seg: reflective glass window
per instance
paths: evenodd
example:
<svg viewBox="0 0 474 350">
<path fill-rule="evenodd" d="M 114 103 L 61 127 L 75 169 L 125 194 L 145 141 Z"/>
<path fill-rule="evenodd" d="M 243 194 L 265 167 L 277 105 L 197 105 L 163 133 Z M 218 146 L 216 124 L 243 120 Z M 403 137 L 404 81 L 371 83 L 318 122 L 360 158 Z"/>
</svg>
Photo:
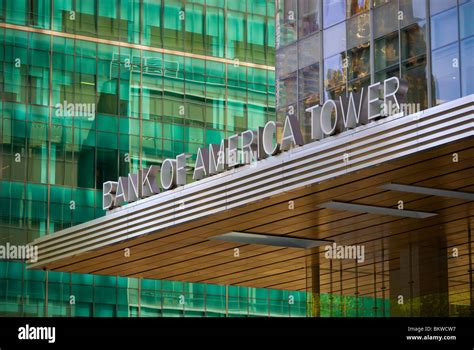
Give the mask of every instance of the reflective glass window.
<svg viewBox="0 0 474 350">
<path fill-rule="evenodd" d="M 359 14 L 368 10 L 370 5 L 370 0 L 347 0 L 347 16 L 350 17 Z"/>
<path fill-rule="evenodd" d="M 143 25 L 142 40 L 143 44 L 152 46 L 157 47 L 162 47 L 163 45 L 162 17 L 162 10 L 161 1 L 149 0 L 143 0 Z"/>
<path fill-rule="evenodd" d="M 206 50 L 207 54 L 212 56 L 223 57 L 225 48 L 224 41 L 225 36 L 224 33 L 225 28 L 224 23 L 224 9 L 220 8 L 208 7 L 206 9 L 206 39 L 205 43 L 207 48 Z"/>
<path fill-rule="evenodd" d="M 346 22 L 334 26 L 328 29 L 324 30 L 323 35 L 324 57 L 329 57 L 337 53 L 344 51 L 346 48 L 347 43 L 346 42 Z"/>
<path fill-rule="evenodd" d="M 187 51 L 194 53 L 201 54 L 205 54 L 205 42 L 206 40 L 204 28 L 204 6 L 199 4 L 193 3 L 186 3 L 185 11 L 186 15 L 185 22 L 185 46 Z"/>
<path fill-rule="evenodd" d="M 296 102 L 297 98 L 297 78 L 296 72 L 286 76 L 286 77 L 279 80 L 279 87 L 278 91 L 279 93 L 277 102 L 279 106 L 286 106 Z"/>
<path fill-rule="evenodd" d="M 340 95 L 345 90 L 346 76 L 346 68 L 343 68 L 343 63 L 346 57 L 345 52 L 331 57 L 324 60 L 324 85 L 326 90 L 332 90 L 326 98 L 333 98 Z"/>
<path fill-rule="evenodd" d="M 375 40 L 375 70 L 377 71 L 398 64 L 399 60 L 399 52 L 398 33 L 394 33 Z"/>
<path fill-rule="evenodd" d="M 398 7 L 396 1 L 392 1 L 387 4 L 383 6 L 377 7 L 374 10 L 374 37 L 377 38 L 390 33 L 398 29 L 398 25 L 399 27 L 397 12 L 398 14 Z"/>
<path fill-rule="evenodd" d="M 404 27 L 413 23 L 417 22 L 426 18 L 426 5 L 425 0 L 400 0 L 399 7 L 399 17 L 401 14 L 400 27 Z"/>
<path fill-rule="evenodd" d="M 319 61 L 320 51 L 320 45 L 319 34 L 315 34 L 298 42 L 298 64 L 300 68 L 305 67 L 315 62 Z"/>
<path fill-rule="evenodd" d="M 324 29 L 334 24 L 338 23 L 342 21 L 346 18 L 346 0 L 323 0 L 323 11 Z"/>
<path fill-rule="evenodd" d="M 298 0 L 298 29 L 300 38 L 317 31 L 320 29 L 319 16 L 319 12 L 320 0 Z"/>
<path fill-rule="evenodd" d="M 319 75 L 319 62 L 308 66 L 299 70 L 299 79 L 298 77 L 299 85 L 299 99 L 313 105 L 319 102 L 319 83 L 320 79 Z"/>
<path fill-rule="evenodd" d="M 284 77 L 289 73 L 297 70 L 297 48 L 296 44 L 293 44 L 281 49 L 277 53 L 277 73 L 279 77 Z"/>
<path fill-rule="evenodd" d="M 440 47 L 444 46 L 458 40 L 458 24 L 457 7 L 448 11 L 444 12 L 432 17 L 431 22 L 431 45 L 433 50 Z"/>
<path fill-rule="evenodd" d="M 370 38 L 370 24 L 369 19 L 370 17 L 368 13 L 365 13 L 352 18 L 347 21 L 347 48 L 352 48 L 369 42 Z"/>
<path fill-rule="evenodd" d="M 457 63 L 459 61 L 458 52 L 458 44 L 453 44 L 437 50 L 433 52 L 432 56 L 433 84 L 433 92 L 436 104 L 438 104 L 456 99 L 460 96 L 460 90 L 459 71 Z"/>
<path fill-rule="evenodd" d="M 453 7 L 457 5 L 457 0 L 430 0 L 430 14 L 432 15 L 436 14 Z"/>
<path fill-rule="evenodd" d="M 369 44 L 358 47 L 352 49 L 347 52 L 347 60 L 348 70 L 347 68 L 348 79 L 351 80 L 363 78 L 370 76 L 370 70 L 369 66 L 370 62 L 370 55 Z"/>
<path fill-rule="evenodd" d="M 283 0 L 279 2 L 278 17 L 280 32 L 277 38 L 278 46 L 283 46 L 293 42 L 297 39 L 297 0 Z"/>
<path fill-rule="evenodd" d="M 474 1 L 473 3 L 472 1 L 462 5 L 459 7 L 460 17 L 460 33 L 461 39 L 474 35 Z"/>
<path fill-rule="evenodd" d="M 462 92 L 463 96 L 469 95 L 474 93 L 474 58 L 474 37 L 463 40 L 461 43 L 461 64 L 462 88 Z"/>
<path fill-rule="evenodd" d="M 426 29 L 425 22 L 420 22 L 407 27 L 406 27 L 401 30 L 401 58 L 402 64 L 401 68 L 402 74 L 402 78 L 406 80 L 408 84 L 407 102 L 412 103 L 419 103 L 421 109 L 426 109 L 428 106 L 427 81 L 426 48 Z"/>
</svg>

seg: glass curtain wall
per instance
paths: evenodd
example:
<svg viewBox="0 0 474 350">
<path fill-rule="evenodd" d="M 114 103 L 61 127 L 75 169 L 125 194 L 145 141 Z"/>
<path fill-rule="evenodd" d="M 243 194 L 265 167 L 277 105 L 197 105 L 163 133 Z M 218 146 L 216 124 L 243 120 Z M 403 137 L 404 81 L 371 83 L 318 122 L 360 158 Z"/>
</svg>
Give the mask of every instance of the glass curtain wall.
<svg viewBox="0 0 474 350">
<path fill-rule="evenodd" d="M 465 0 L 440 1 L 436 0 L 278 0 L 277 5 L 277 44 L 277 115 L 280 120 L 287 114 L 297 113 L 301 125 L 306 127 L 306 137 L 309 137 L 308 125 L 309 113 L 304 113 L 307 107 L 332 99 L 393 76 L 406 80 L 408 84 L 407 103 L 419 104 L 421 110 L 473 93 L 472 77 L 473 27 L 472 20 L 474 6 L 473 1 Z"/>
<path fill-rule="evenodd" d="M 347 94 L 394 76 L 406 80 L 408 84 L 407 103 L 419 104 L 421 110 L 474 93 L 473 77 L 474 69 L 474 1 L 463 0 L 278 0 L 277 5 L 276 32 L 277 118 L 282 122 L 287 114 L 296 114 L 305 132 L 306 142 L 310 141 L 310 113 L 304 112 L 307 108 Z M 366 243 L 366 262 L 360 265 L 348 260 L 343 262 L 324 259 L 308 265 L 315 273 L 307 278 L 308 299 L 308 308 L 315 316 L 464 316 L 472 314 L 471 235 L 469 224 L 464 224 L 458 233 L 446 233 L 444 245 L 436 245 L 432 238 L 421 243 L 416 242 L 399 250 L 387 248 L 392 240 L 389 233 L 380 230 L 380 238 Z M 443 281 L 445 289 L 420 296 L 413 293 L 412 283 L 429 285 L 430 270 L 435 266 L 433 261 L 438 261 L 447 271 Z M 465 253 L 462 260 L 446 259 L 444 251 L 460 245 Z M 404 295 L 411 295 L 408 302 L 400 303 L 395 292 L 403 289 Z M 419 272 L 420 278 L 408 278 L 407 270 Z M 398 234 L 392 241 L 401 242 L 404 238 Z M 416 238 L 420 233 L 414 230 L 411 235 Z M 425 259 L 421 265 L 415 259 Z M 312 277 L 318 279 L 312 284 Z"/>
<path fill-rule="evenodd" d="M 24 244 L 36 238 L 102 216 L 102 184 L 152 164 L 159 165 L 166 158 L 185 152 L 194 155 L 187 161 L 192 169 L 197 148 L 250 128 L 255 128 L 274 118 L 275 1 L 251 0 L 239 1 L 211 0 L 0 0 L 0 243 Z M 175 291 L 165 283 L 147 295 L 150 282 L 142 282 L 143 299 L 137 304 L 137 282 L 132 280 L 53 273 L 49 274 L 48 292 L 45 296 L 45 272 L 25 271 L 22 264 L 0 262 L 3 271 L 0 286 L 2 313 L 13 315 L 138 315 L 138 311 L 128 306 L 133 304 L 142 309 L 141 315 L 176 310 L 175 298 L 165 293 Z M 186 285 L 187 302 L 197 314 L 223 314 L 222 291 L 214 292 L 211 285 L 205 293 Z M 254 298 L 265 305 L 287 296 L 265 292 Z M 248 301 L 248 309 L 229 301 L 229 308 L 245 309 L 245 315 L 261 313 Z M 76 296 L 76 308 L 66 311 L 64 304 L 72 293 Z M 49 301 L 46 311 L 41 305 Z"/>
<path fill-rule="evenodd" d="M 80 317 L 302 317 L 306 316 L 306 292 L 216 285 L 118 277 L 71 273 L 49 272 L 34 270 L 26 270 L 24 263 L 14 262 L 3 262 L 0 266 L 0 316 L 29 316 Z"/>
</svg>

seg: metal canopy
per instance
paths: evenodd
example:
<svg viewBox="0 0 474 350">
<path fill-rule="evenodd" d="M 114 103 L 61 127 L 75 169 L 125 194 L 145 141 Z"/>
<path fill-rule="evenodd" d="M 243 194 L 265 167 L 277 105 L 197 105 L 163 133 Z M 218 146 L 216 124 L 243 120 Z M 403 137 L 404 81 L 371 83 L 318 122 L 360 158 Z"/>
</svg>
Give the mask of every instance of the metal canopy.
<svg viewBox="0 0 474 350">
<path fill-rule="evenodd" d="M 381 236 L 391 254 L 396 254 L 398 245 L 409 240 L 440 232 L 446 235 L 449 244 L 454 244 L 457 232 L 464 232 L 474 216 L 472 202 L 457 198 L 427 197 L 421 194 L 390 191 L 379 188 L 384 184 L 397 183 L 465 192 L 474 192 L 474 95 L 430 109 L 414 116 L 384 119 L 330 138 L 300 147 L 250 166 L 241 167 L 137 202 L 117 210 L 105 216 L 38 239 L 33 242 L 39 249 L 39 259 L 31 268 L 173 280 L 298 290 L 307 288 L 306 265 L 309 260 L 321 257 L 322 249 L 301 249 L 219 241 L 209 238 L 235 231 L 316 240 L 330 240 L 340 244 L 365 244 L 367 272 L 363 266 L 358 267 L 358 289 L 363 296 L 365 283 L 373 286 L 368 277 L 373 275 L 372 260 L 380 261 Z M 394 206 L 401 199 L 410 210 L 434 213 L 438 215 L 422 219 L 333 210 L 318 207 L 323 203 L 334 201 L 389 208 Z M 325 285 L 327 276 L 322 265 L 321 286 Z M 452 153 L 457 153 L 462 161 L 452 162 Z M 234 257 L 233 250 L 239 247 L 240 258 Z M 131 255 L 125 256 L 124 249 L 129 249 Z M 364 281 L 359 274 L 367 275 L 368 280 Z"/>
</svg>

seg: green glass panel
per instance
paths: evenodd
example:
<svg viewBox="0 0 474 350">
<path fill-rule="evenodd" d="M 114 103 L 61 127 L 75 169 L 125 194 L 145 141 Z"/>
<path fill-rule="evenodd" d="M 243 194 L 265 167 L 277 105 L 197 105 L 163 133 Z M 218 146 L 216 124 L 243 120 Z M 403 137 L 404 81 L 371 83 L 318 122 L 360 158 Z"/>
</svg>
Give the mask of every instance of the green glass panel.
<svg viewBox="0 0 474 350">
<path fill-rule="evenodd" d="M 185 16 L 184 9 L 184 3 L 180 0 L 168 0 L 163 3 L 164 13 L 163 30 L 163 46 L 169 49 L 179 50 L 183 50 L 184 46 L 184 20 Z"/>
<path fill-rule="evenodd" d="M 206 9 L 206 38 L 205 42 L 206 48 L 206 54 L 217 57 L 224 57 L 225 47 L 225 42 L 224 44 L 225 36 L 225 17 L 224 10 L 222 6 L 218 7 L 220 8 L 208 7 Z"/>
<path fill-rule="evenodd" d="M 185 13 L 186 13 L 185 28 L 185 44 L 186 49 L 193 53 L 200 54 L 205 54 L 205 41 L 207 41 L 207 37 L 205 37 L 204 24 L 204 6 L 199 4 L 195 3 L 186 2 Z"/>
<path fill-rule="evenodd" d="M 76 284 L 89 285 L 93 284 L 93 275 L 87 274 L 85 274 L 71 273 L 72 281 L 73 284 Z"/>
</svg>

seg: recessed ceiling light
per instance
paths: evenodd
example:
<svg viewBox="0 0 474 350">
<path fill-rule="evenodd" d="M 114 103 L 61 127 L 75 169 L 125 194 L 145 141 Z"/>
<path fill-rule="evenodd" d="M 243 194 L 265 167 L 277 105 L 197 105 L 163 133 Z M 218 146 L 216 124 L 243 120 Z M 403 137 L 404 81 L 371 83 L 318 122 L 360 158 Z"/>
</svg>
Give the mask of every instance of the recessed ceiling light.
<svg viewBox="0 0 474 350">
<path fill-rule="evenodd" d="M 217 240 L 235 243 L 251 244 L 255 244 L 271 246 L 276 246 L 294 248 L 300 248 L 307 249 L 317 247 L 326 244 L 332 243 L 334 241 L 324 240 L 319 240 L 284 236 L 263 234 L 258 233 L 238 232 L 231 232 L 216 236 L 210 237 L 210 240 Z"/>
<path fill-rule="evenodd" d="M 412 193 L 423 194 L 435 196 L 454 198 L 467 200 L 474 201 L 474 193 L 460 191 L 439 189 L 427 187 L 399 184 L 394 183 L 390 183 L 379 186 L 379 188 L 389 190 Z"/>
<path fill-rule="evenodd" d="M 397 216 L 415 218 L 426 218 L 431 217 L 437 215 L 436 213 L 424 212 L 421 211 L 403 210 L 396 209 L 377 206 L 356 204 L 350 203 L 341 202 L 333 201 L 329 201 L 318 206 L 323 208 L 357 212 L 376 214 L 382 215 Z"/>
</svg>

